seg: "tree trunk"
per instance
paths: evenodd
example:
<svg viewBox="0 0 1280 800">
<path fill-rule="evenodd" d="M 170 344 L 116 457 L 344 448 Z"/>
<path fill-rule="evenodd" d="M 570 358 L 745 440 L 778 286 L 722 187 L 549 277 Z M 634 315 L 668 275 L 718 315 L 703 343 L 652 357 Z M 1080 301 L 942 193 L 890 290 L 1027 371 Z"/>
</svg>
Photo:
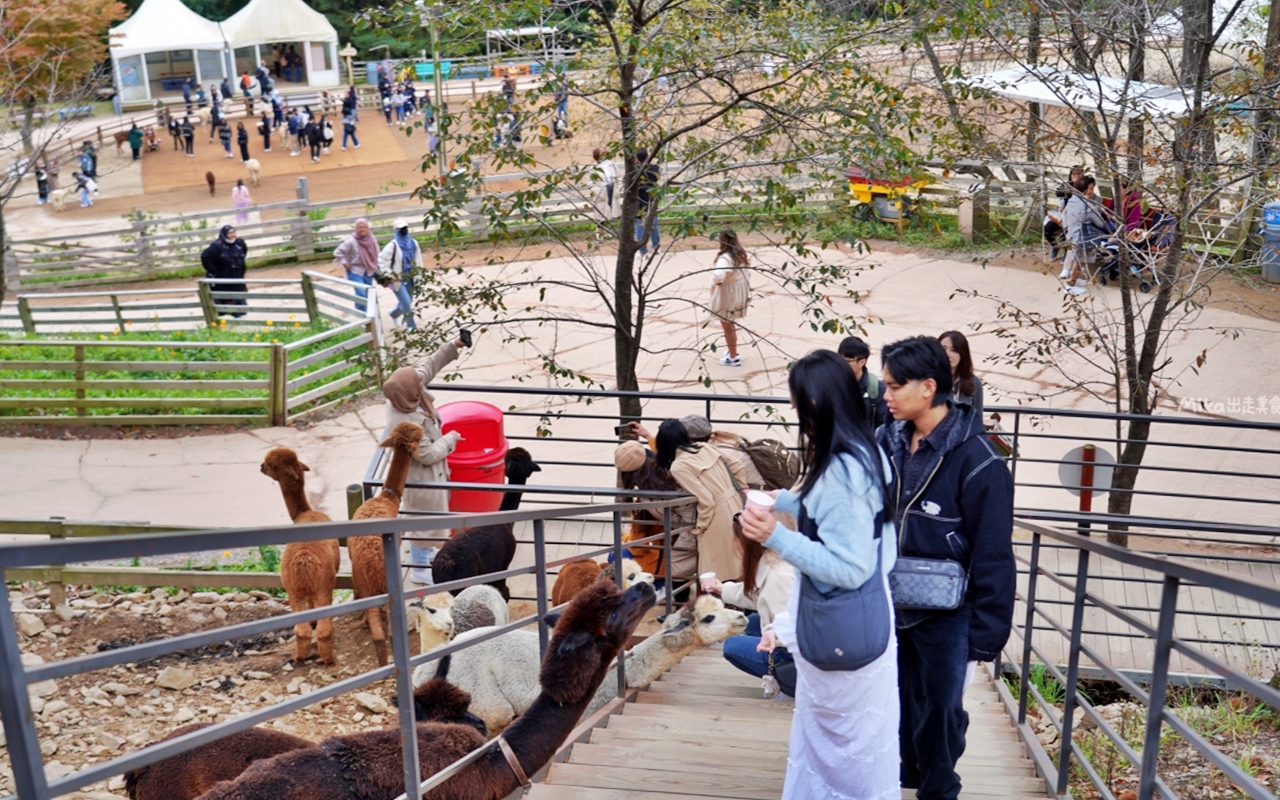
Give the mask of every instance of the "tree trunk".
<svg viewBox="0 0 1280 800">
<path fill-rule="evenodd" d="M 1145 41 L 1146 29 L 1140 13 L 1136 13 L 1131 27 L 1127 79 L 1130 85 L 1145 80 Z M 1141 174 L 1145 144 L 1145 123 L 1141 117 L 1131 117 L 1128 121 L 1128 156 L 1126 168 L 1128 182 L 1131 186 Z M 1122 208 L 1117 200 L 1116 209 Z"/>
<path fill-rule="evenodd" d="M 7 241 L 7 231 L 4 218 L 3 206 L 0 206 L 0 303 L 4 299 L 7 289 L 7 270 L 9 255 Z"/>
<path fill-rule="evenodd" d="M 1039 66 L 1041 45 L 1041 9 L 1039 3 L 1030 3 L 1027 32 L 1027 55 L 1026 64 L 1033 69 Z M 1026 156 L 1029 163 L 1038 163 L 1040 159 L 1039 139 L 1042 109 L 1041 103 L 1028 103 L 1028 118 L 1026 140 Z"/>
<path fill-rule="evenodd" d="M 1254 158 L 1255 168 L 1260 174 L 1265 174 L 1274 157 L 1274 143 L 1277 132 L 1277 114 L 1275 109 L 1277 86 L 1280 82 L 1280 3 L 1274 2 L 1270 5 L 1262 68 L 1263 72 L 1262 90 L 1254 96 L 1257 109 L 1257 128 L 1254 141 Z M 1264 185 L 1269 182 L 1264 177 Z"/>
<path fill-rule="evenodd" d="M 33 152 L 34 148 L 32 141 L 32 134 L 36 102 L 33 97 L 28 97 L 22 102 L 23 114 L 23 120 L 20 134 L 24 153 L 29 154 Z"/>
<path fill-rule="evenodd" d="M 618 250 L 616 258 L 613 290 L 614 314 L 615 377 L 617 391 L 638 391 L 636 368 L 640 348 L 641 318 L 635 306 L 633 291 L 636 255 L 638 247 L 635 234 L 635 222 L 638 211 L 639 180 L 643 166 L 635 158 L 636 128 L 633 110 L 635 57 L 633 53 L 628 63 L 624 64 L 620 72 L 621 106 L 619 110 L 625 162 L 618 235 Z M 640 399 L 632 397 L 619 397 L 619 411 L 621 422 L 640 418 L 642 409 Z"/>
</svg>

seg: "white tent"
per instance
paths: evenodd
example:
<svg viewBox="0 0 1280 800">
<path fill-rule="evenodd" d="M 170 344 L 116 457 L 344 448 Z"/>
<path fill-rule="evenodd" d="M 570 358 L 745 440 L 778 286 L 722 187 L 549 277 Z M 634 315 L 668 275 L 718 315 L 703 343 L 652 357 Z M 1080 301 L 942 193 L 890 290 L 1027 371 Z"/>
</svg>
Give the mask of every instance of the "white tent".
<svg viewBox="0 0 1280 800">
<path fill-rule="evenodd" d="M 234 50 L 238 68 L 242 70 L 247 66 L 266 61 L 270 66 L 275 59 L 272 46 L 279 46 L 284 53 L 292 46 L 294 52 L 303 57 L 305 72 L 297 71 L 286 74 L 286 80 L 313 86 L 333 86 L 339 83 L 337 52 L 338 35 L 325 16 L 308 6 L 304 0 L 252 0 L 250 4 L 220 24 L 226 40 Z"/>
<path fill-rule="evenodd" d="M 1096 76 L 1048 67 L 1017 66 L 968 79 L 967 84 L 1014 100 L 1127 117 L 1178 118 L 1189 113 L 1190 98 L 1178 87 L 1132 81 L 1105 76 Z"/>
<path fill-rule="evenodd" d="M 181 79 L 190 76 L 197 84 L 219 81 L 224 77 L 226 66 L 224 39 L 217 23 L 200 16 L 178 0 L 145 0 L 138 10 L 120 25 L 110 30 L 111 52 L 117 85 L 123 102 L 147 101 L 161 91 L 179 91 Z"/>
</svg>

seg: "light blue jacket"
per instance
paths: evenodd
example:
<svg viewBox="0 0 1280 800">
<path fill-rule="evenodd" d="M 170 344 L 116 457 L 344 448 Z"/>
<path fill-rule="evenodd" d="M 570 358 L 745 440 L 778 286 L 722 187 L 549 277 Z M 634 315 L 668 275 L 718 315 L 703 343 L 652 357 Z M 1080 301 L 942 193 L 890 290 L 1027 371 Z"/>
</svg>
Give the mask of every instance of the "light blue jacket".
<svg viewBox="0 0 1280 800">
<path fill-rule="evenodd" d="M 853 455 L 842 453 L 833 458 L 803 502 L 810 518 L 816 521 L 821 542 L 817 542 L 779 523 L 764 544 L 812 579 L 820 591 L 826 592 L 835 587 L 854 589 L 864 584 L 874 573 L 876 565 L 872 522 L 882 507 L 881 488 L 874 476 L 869 475 Z M 891 515 L 881 526 L 882 571 L 887 574 L 896 561 L 896 536 Z M 775 508 L 799 518 L 801 502 L 799 494 L 784 490 L 777 497 Z M 890 474 L 890 466 L 883 453 L 877 449 L 886 476 Z"/>
</svg>

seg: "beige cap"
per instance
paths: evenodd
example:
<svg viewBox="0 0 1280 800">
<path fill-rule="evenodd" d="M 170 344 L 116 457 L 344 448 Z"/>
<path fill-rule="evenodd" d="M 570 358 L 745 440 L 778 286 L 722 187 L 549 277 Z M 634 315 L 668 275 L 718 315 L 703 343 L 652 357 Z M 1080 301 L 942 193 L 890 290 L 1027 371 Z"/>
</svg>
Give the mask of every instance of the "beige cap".
<svg viewBox="0 0 1280 800">
<path fill-rule="evenodd" d="M 407 228 L 411 227 L 409 221 L 404 218 L 398 218 L 393 222 L 393 226 L 396 231 L 402 228 Z"/>
<path fill-rule="evenodd" d="M 692 441 L 704 441 L 710 438 L 713 432 L 711 424 L 706 417 L 699 415 L 687 415 L 679 420 L 684 426 L 689 436 Z"/>
<path fill-rule="evenodd" d="M 616 447 L 614 459 L 616 468 L 621 472 L 632 472 L 644 465 L 647 455 L 647 449 L 639 441 L 628 441 Z"/>
</svg>

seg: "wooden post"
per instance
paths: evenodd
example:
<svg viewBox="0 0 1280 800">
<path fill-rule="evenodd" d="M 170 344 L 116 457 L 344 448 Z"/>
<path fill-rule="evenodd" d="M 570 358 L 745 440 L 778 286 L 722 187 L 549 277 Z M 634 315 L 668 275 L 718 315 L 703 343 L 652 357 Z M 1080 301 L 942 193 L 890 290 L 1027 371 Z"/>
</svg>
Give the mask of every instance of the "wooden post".
<svg viewBox="0 0 1280 800">
<path fill-rule="evenodd" d="M 126 324 L 118 298 L 118 295 L 112 293 L 111 298 L 112 305 L 116 316 L 120 333 L 123 334 L 126 332 Z"/>
<path fill-rule="evenodd" d="M 268 402 L 272 426 L 285 426 L 287 422 L 287 357 L 283 344 L 272 344 L 270 349 L 269 394 Z"/>
<path fill-rule="evenodd" d="M 30 307 L 27 299 L 23 296 L 19 296 L 17 301 L 19 314 L 23 325 L 24 331 L 29 334 L 35 334 L 36 330 Z"/>
<path fill-rule="evenodd" d="M 474 80 L 470 81 L 471 95 L 473 102 L 477 99 L 477 82 Z"/>
<path fill-rule="evenodd" d="M 210 327 L 216 326 L 218 322 L 217 316 L 217 311 L 211 293 L 211 284 L 201 281 L 197 283 L 199 299 L 206 324 Z"/>
<path fill-rule="evenodd" d="M 366 325 L 367 330 L 373 338 L 369 347 L 375 373 L 375 385 L 381 385 L 384 381 L 383 372 L 381 344 L 378 339 L 377 326 L 377 321 L 373 319 L 369 319 Z"/>
<path fill-rule="evenodd" d="M 66 597 L 65 584 L 61 579 L 62 575 L 61 564 L 58 568 L 59 580 L 51 580 L 46 583 L 50 591 L 50 605 L 55 609 L 67 603 Z M 50 538 L 54 540 L 62 540 L 65 536 L 65 529 L 60 523 L 57 529 L 50 533 Z M 50 519 L 59 521 L 65 519 L 62 517 L 51 517 Z"/>
<path fill-rule="evenodd" d="M 290 235 L 296 259 L 301 260 L 305 257 L 309 258 L 315 254 L 314 224 L 304 209 L 298 212 L 297 216 L 290 220 Z"/>
<path fill-rule="evenodd" d="M 144 274 L 150 275 L 154 271 L 154 267 L 151 243 L 146 234 L 146 225 L 144 220 L 136 219 L 130 224 L 135 237 L 135 247 L 139 265 Z M 141 216 L 141 212 L 137 213 Z"/>
<path fill-rule="evenodd" d="M 314 325 L 321 319 L 319 308 L 312 278 L 306 274 L 301 275 L 301 288 L 309 319 L 309 324 Z"/>
<path fill-rule="evenodd" d="M 83 384 L 85 377 L 85 372 L 83 364 L 85 359 L 85 350 L 83 345 L 76 345 L 74 348 L 74 359 L 76 363 L 76 369 L 74 375 L 78 385 L 75 391 L 77 400 L 85 400 L 85 390 Z M 84 417 L 87 413 L 87 409 L 82 405 L 76 408 L 76 417 Z"/>
</svg>

